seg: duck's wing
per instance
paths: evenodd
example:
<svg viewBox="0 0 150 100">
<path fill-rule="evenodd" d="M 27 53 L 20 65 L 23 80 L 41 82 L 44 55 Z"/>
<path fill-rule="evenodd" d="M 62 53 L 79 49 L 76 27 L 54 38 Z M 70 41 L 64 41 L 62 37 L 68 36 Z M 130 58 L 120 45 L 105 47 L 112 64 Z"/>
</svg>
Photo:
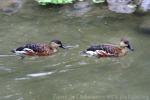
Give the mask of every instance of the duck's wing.
<svg viewBox="0 0 150 100">
<path fill-rule="evenodd" d="M 44 44 L 36 43 L 32 43 L 30 44 L 26 44 L 24 47 L 25 50 L 26 48 L 29 49 L 33 50 L 35 52 L 43 52 L 44 50 L 45 45 Z"/>
<path fill-rule="evenodd" d="M 118 52 L 120 52 L 120 48 L 116 45 L 110 44 L 103 44 L 99 45 L 92 46 L 86 50 L 89 51 L 97 52 L 97 51 L 101 54 L 113 56 L 117 56 Z"/>
</svg>

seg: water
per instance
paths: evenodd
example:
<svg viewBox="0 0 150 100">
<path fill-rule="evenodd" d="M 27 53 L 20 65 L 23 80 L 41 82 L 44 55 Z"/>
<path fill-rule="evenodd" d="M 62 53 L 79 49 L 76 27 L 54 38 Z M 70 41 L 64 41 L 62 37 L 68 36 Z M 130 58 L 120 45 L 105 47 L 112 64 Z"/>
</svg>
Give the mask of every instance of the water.
<svg viewBox="0 0 150 100">
<path fill-rule="evenodd" d="M 68 6 L 66 7 L 44 7 L 38 6 L 36 2 L 29 0 L 27 0 L 21 9 L 20 8 L 16 14 L 8 15 L 0 12 L 0 49 L 0 54 L 5 56 L 0 56 L 0 100 L 149 100 L 150 86 L 150 78 L 149 80 L 150 62 L 149 63 L 150 55 L 149 51 L 150 47 L 150 40 L 149 38 L 150 34 L 140 31 L 139 27 L 145 17 L 149 18 L 150 15 L 140 16 L 134 14 L 128 15 L 121 14 L 117 14 L 110 12 L 103 6 L 96 6 L 82 13 L 78 14 L 78 11 L 70 10 Z M 63 41 L 66 45 L 71 45 L 72 49 L 66 50 L 60 49 L 60 52 L 55 55 L 48 57 L 43 57 L 25 58 L 24 60 L 20 60 L 19 57 L 13 56 L 6 56 L 11 54 L 10 50 L 18 46 L 31 42 L 48 42 L 53 39 L 59 39 Z M 105 43 L 119 43 L 120 38 L 127 37 L 135 48 L 135 52 L 131 52 L 126 56 L 119 58 L 108 58 L 100 59 L 84 57 L 80 56 L 79 53 L 86 48 L 92 44 Z"/>
</svg>

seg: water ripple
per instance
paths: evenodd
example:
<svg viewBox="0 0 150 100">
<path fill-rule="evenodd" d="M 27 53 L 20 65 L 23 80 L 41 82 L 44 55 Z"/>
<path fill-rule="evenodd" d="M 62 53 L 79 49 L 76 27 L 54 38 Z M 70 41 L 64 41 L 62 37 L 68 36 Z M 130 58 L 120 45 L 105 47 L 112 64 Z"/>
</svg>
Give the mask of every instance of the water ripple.
<svg viewBox="0 0 150 100">
<path fill-rule="evenodd" d="M 4 66 L 0 66 L 0 71 L 12 72 L 12 69 L 8 68 L 7 68 Z"/>
<path fill-rule="evenodd" d="M 55 73 L 64 73 L 75 69 L 64 69 L 57 71 L 58 70 L 48 72 L 44 72 L 36 73 L 27 74 L 25 77 L 15 78 L 14 80 L 18 81 L 23 80 L 28 80 L 32 78 L 41 77 L 42 77 L 54 74 Z"/>
<path fill-rule="evenodd" d="M 88 63 L 84 61 L 81 61 L 77 63 L 80 65 L 87 65 Z"/>
<path fill-rule="evenodd" d="M 55 73 L 55 71 L 53 72 L 48 72 L 38 73 L 28 74 L 25 76 L 30 77 L 38 77 L 50 75 L 54 73 Z"/>
<path fill-rule="evenodd" d="M 16 81 L 23 80 L 27 80 L 31 78 L 27 77 L 23 77 L 21 78 L 15 78 Z"/>
</svg>

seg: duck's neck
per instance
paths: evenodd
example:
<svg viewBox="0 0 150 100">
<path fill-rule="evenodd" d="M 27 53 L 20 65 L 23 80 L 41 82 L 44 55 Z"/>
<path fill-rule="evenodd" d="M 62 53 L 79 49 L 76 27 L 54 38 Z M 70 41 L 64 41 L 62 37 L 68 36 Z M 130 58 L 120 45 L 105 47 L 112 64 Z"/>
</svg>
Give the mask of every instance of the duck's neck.
<svg viewBox="0 0 150 100">
<path fill-rule="evenodd" d="M 54 53 L 58 51 L 58 49 L 54 47 L 50 46 L 50 48 Z"/>
<path fill-rule="evenodd" d="M 120 46 L 121 50 L 121 55 L 124 55 L 130 50 L 126 47 L 124 47 Z"/>
</svg>

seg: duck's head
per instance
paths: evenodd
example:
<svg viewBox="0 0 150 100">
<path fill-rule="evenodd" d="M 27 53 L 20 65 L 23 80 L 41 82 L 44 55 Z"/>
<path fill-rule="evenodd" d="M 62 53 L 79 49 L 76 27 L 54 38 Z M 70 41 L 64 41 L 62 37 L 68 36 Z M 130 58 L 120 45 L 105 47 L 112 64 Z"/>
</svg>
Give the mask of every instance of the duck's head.
<svg viewBox="0 0 150 100">
<path fill-rule="evenodd" d="M 130 43 L 127 39 L 123 38 L 122 38 L 120 42 L 120 46 L 123 47 L 127 47 L 129 50 L 134 51 L 134 50 Z"/>
<path fill-rule="evenodd" d="M 59 40 L 52 40 L 50 43 L 51 47 L 54 48 L 58 48 L 59 47 L 65 49 L 65 48 L 61 41 Z"/>
</svg>

